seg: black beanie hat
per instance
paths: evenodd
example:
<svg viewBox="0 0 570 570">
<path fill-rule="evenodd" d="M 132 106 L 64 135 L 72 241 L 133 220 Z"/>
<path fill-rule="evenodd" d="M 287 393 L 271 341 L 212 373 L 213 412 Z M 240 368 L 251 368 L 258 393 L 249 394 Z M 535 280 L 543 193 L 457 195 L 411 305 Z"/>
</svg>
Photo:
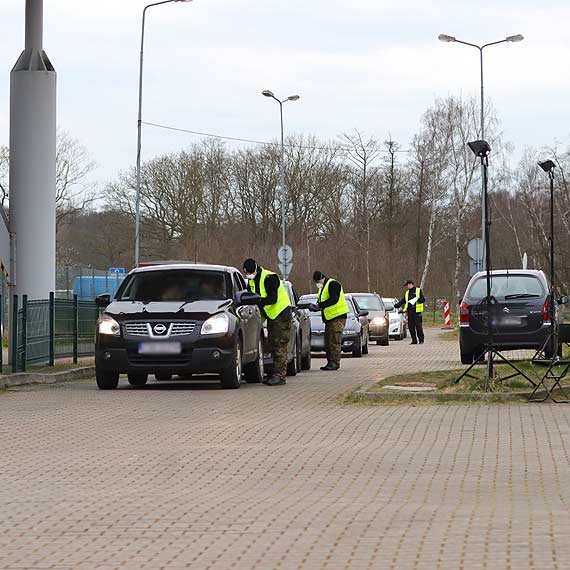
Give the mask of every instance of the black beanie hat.
<svg viewBox="0 0 570 570">
<path fill-rule="evenodd" d="M 313 275 L 313 279 L 315 282 L 319 281 L 324 278 L 325 278 L 325 275 L 320 271 L 315 271 Z"/>
<path fill-rule="evenodd" d="M 257 268 L 257 264 L 255 260 L 251 258 L 249 258 L 244 261 L 243 266 L 245 273 L 252 274 L 256 272 Z"/>
</svg>

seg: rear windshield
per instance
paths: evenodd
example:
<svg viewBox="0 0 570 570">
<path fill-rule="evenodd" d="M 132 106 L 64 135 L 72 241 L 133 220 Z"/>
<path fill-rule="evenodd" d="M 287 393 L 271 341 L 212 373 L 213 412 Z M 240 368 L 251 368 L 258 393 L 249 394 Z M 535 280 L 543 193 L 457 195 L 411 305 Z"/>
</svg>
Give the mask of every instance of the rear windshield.
<svg viewBox="0 0 570 570">
<path fill-rule="evenodd" d="M 383 310 L 383 304 L 381 300 L 377 296 L 373 295 L 368 295 L 356 296 L 355 294 L 356 303 L 357 302 L 359 307 L 363 310 L 368 310 L 379 311 Z"/>
<path fill-rule="evenodd" d="M 544 296 L 545 291 L 541 282 L 537 277 L 530 275 L 495 275 L 491 277 L 491 295 L 498 299 L 530 298 L 534 297 L 538 298 Z M 486 278 L 483 276 L 476 279 L 467 290 L 465 297 L 466 300 L 479 300 L 486 297 Z"/>
<path fill-rule="evenodd" d="M 395 310 L 394 301 L 392 300 L 388 300 L 384 299 L 383 301 L 386 309 L 388 311 L 393 311 Z"/>
<path fill-rule="evenodd" d="M 223 300 L 228 298 L 227 285 L 224 272 L 189 270 L 191 269 L 177 270 L 151 271 L 138 273 L 129 276 L 118 292 L 117 300 L 130 301 L 155 302 L 211 300 Z"/>
</svg>

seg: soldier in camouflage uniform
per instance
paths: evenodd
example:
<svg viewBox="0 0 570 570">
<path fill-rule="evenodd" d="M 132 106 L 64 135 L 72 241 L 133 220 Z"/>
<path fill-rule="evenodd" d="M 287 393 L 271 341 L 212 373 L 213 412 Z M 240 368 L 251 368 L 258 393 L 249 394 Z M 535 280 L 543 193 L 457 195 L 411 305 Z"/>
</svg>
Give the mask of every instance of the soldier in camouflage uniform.
<svg viewBox="0 0 570 570">
<path fill-rule="evenodd" d="M 267 330 L 273 358 L 273 376 L 264 380 L 264 384 L 273 386 L 286 384 L 286 374 L 292 314 L 290 299 L 281 280 L 278 275 L 260 266 L 252 259 L 247 259 L 243 265 L 244 272 L 248 280 L 248 289 L 261 297 L 259 305 L 262 315 L 267 321 Z"/>
<path fill-rule="evenodd" d="M 318 308 L 322 313 L 322 318 L 325 324 L 325 348 L 327 359 L 327 364 L 321 368 L 321 370 L 332 371 L 340 369 L 341 358 L 342 333 L 344 329 L 349 310 L 342 286 L 338 281 L 327 277 L 320 271 L 315 271 L 313 275 L 313 279 L 319 289 L 318 300 Z"/>
</svg>

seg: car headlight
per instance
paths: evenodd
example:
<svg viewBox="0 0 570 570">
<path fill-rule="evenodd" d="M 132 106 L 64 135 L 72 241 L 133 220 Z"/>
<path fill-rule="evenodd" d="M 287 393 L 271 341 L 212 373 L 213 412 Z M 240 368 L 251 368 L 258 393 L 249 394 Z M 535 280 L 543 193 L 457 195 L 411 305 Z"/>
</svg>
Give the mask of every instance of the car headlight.
<svg viewBox="0 0 570 570">
<path fill-rule="evenodd" d="M 221 313 L 211 317 L 204 322 L 201 329 L 201 335 L 220 334 L 227 333 L 229 329 L 229 318 L 226 313 Z"/>
<path fill-rule="evenodd" d="M 384 317 L 377 317 L 373 318 L 371 323 L 378 326 L 383 325 L 386 323 L 386 318 Z"/>
<path fill-rule="evenodd" d="M 117 321 L 109 315 L 104 314 L 99 318 L 97 330 L 99 334 L 107 335 L 120 336 L 120 327 Z"/>
<path fill-rule="evenodd" d="M 400 321 L 399 317 L 395 316 L 390 318 L 390 323 L 396 324 L 397 323 Z"/>
</svg>

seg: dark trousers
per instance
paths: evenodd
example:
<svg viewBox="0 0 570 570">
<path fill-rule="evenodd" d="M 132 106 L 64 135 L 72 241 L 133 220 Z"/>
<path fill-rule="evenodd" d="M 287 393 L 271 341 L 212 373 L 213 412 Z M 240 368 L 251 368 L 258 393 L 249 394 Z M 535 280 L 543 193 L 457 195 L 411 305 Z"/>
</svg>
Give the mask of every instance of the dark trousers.
<svg viewBox="0 0 570 570">
<path fill-rule="evenodd" d="M 291 319 L 286 319 L 279 316 L 274 320 L 267 319 L 268 338 L 273 358 L 273 376 L 283 379 L 285 379 L 287 367 L 289 339 L 290 339 Z"/>
<path fill-rule="evenodd" d="M 346 317 L 340 317 L 330 321 L 325 322 L 325 350 L 328 363 L 334 364 L 340 367 L 341 357 L 342 334 L 346 321 Z"/>
<path fill-rule="evenodd" d="M 423 320 L 422 313 L 419 314 L 414 311 L 408 311 L 408 326 L 411 337 L 413 342 L 424 342 Z"/>
</svg>

